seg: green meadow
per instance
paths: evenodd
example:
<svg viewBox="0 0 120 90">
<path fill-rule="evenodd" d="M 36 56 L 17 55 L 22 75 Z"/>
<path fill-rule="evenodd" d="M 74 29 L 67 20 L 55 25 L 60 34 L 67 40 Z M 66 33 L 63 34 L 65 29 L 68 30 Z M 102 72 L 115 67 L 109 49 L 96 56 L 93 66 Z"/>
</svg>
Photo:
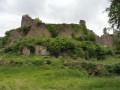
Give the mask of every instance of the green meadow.
<svg viewBox="0 0 120 90">
<path fill-rule="evenodd" d="M 64 58 L 42 57 L 37 56 L 23 57 L 14 55 L 6 54 L 0 56 L 0 59 L 5 61 L 7 62 L 11 62 L 15 61 L 24 63 L 25 64 L 5 65 L 0 65 L 0 90 L 120 90 L 120 77 L 119 75 L 105 76 L 89 76 L 85 70 L 80 70 L 76 68 L 71 68 L 64 66 L 64 64 L 67 60 L 69 63 L 69 58 L 63 59 Z M 89 60 L 89 62 L 97 63 L 98 62 L 105 64 L 111 64 L 112 60 L 114 63 L 118 63 L 120 60 L 118 57 L 111 58 L 109 57 L 102 61 Z M 47 64 L 41 63 L 44 61 L 49 61 L 49 63 Z M 74 60 L 71 59 L 70 61 L 76 62 L 76 60 Z M 30 62 L 34 62 L 34 64 L 30 64 Z M 82 62 L 82 60 L 77 60 L 78 61 Z M 110 59 L 110 63 L 109 60 L 109 58 Z M 36 62 L 38 63 L 35 63 Z"/>
</svg>

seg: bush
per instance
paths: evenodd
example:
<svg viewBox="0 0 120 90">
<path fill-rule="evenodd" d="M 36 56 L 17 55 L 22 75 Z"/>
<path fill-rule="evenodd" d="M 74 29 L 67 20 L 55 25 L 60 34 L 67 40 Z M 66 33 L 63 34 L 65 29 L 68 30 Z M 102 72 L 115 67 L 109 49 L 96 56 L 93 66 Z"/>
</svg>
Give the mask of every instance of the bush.
<svg viewBox="0 0 120 90">
<path fill-rule="evenodd" d="M 120 75 L 120 63 L 116 63 L 118 64 L 110 65 L 105 65 L 105 69 L 111 74 L 115 74 Z"/>
<path fill-rule="evenodd" d="M 97 59 L 99 59 L 97 60 L 103 59 L 108 55 L 112 55 L 113 54 L 111 49 L 108 47 L 101 47 L 97 45 L 96 52 L 95 54 Z"/>
<path fill-rule="evenodd" d="M 6 43 L 6 37 L 0 37 L 0 48 L 3 48 Z"/>
<path fill-rule="evenodd" d="M 40 26 L 42 23 L 41 19 L 40 21 L 39 18 L 36 18 L 35 21 L 37 26 Z"/>
<path fill-rule="evenodd" d="M 29 38 L 23 39 L 19 41 L 15 42 L 17 43 L 12 44 L 7 47 L 6 47 L 5 51 L 7 52 L 18 53 L 18 51 L 21 52 L 24 47 L 27 47 L 33 54 L 35 50 L 34 46 L 39 45 L 46 46 L 52 57 L 53 56 L 58 57 L 59 55 L 63 55 L 63 57 L 65 52 L 68 56 L 74 57 L 72 58 L 76 58 L 80 57 L 88 59 L 90 58 L 94 58 L 101 59 L 105 58 L 106 55 L 111 54 L 111 50 L 110 49 L 105 47 L 101 47 L 94 42 L 94 43 L 90 41 L 78 41 L 73 39 L 65 38 L 58 37 L 54 38 L 48 38 L 50 39 L 44 38 Z"/>
<path fill-rule="evenodd" d="M 112 65 L 106 65 L 104 66 L 106 70 L 106 72 L 107 72 L 112 75 L 113 73 L 114 75 L 114 66 Z"/>
<path fill-rule="evenodd" d="M 86 70 L 87 70 L 88 74 L 91 75 L 95 75 L 95 74 L 97 70 L 97 69 L 96 65 L 92 63 L 82 62 L 81 65 L 82 68 Z"/>
<path fill-rule="evenodd" d="M 46 27 L 51 34 L 53 38 L 57 37 L 61 29 L 61 26 L 56 24 L 49 24 L 51 25 L 47 24 L 46 23 Z"/>
<path fill-rule="evenodd" d="M 45 63 L 45 61 L 43 60 L 36 60 L 38 61 L 33 61 L 32 64 L 40 66 L 38 65 L 44 65 Z"/>
<path fill-rule="evenodd" d="M 90 33 L 90 35 L 89 33 L 87 37 L 89 41 L 93 41 L 94 43 L 96 40 L 96 35 L 94 33 Z"/>
<path fill-rule="evenodd" d="M 74 33 L 77 33 L 80 29 L 80 25 L 78 24 L 71 24 L 72 29 Z"/>
<path fill-rule="evenodd" d="M 50 50 L 51 55 L 53 55 L 57 57 L 58 57 L 60 53 L 64 52 L 70 49 L 73 50 L 74 46 L 74 45 L 71 39 L 66 38 L 62 38 L 58 37 L 53 39 L 48 40 L 45 44 L 48 48 L 49 52 Z"/>
<path fill-rule="evenodd" d="M 46 60 L 46 64 L 51 64 L 52 62 L 50 60 Z"/>
<path fill-rule="evenodd" d="M 24 34 L 22 35 L 27 35 L 31 28 L 31 26 L 27 25 L 25 25 L 17 29 L 18 32 L 22 32 Z"/>
<path fill-rule="evenodd" d="M 120 75 L 120 63 L 118 63 L 114 65 L 114 72 L 119 75 Z"/>
</svg>

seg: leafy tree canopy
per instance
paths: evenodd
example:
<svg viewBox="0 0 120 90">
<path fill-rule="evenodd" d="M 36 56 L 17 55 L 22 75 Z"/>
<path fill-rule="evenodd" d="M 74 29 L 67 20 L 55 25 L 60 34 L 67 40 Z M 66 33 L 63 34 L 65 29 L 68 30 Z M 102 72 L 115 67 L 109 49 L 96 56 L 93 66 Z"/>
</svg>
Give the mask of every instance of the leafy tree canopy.
<svg viewBox="0 0 120 90">
<path fill-rule="evenodd" d="M 111 23 L 112 28 L 116 28 L 116 29 L 120 30 L 120 0 L 110 0 L 110 4 L 109 8 L 105 9 L 108 11 L 109 21 L 110 25 Z"/>
</svg>

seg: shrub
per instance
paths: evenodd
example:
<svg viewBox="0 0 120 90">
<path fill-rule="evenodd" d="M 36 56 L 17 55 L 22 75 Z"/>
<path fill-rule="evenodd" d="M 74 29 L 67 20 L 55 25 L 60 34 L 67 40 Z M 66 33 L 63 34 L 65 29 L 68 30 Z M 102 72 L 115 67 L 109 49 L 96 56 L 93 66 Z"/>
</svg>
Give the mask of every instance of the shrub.
<svg viewBox="0 0 120 90">
<path fill-rule="evenodd" d="M 51 56 L 55 56 L 58 57 L 60 55 L 64 55 L 65 52 L 68 56 L 74 57 L 72 58 L 76 58 L 80 57 L 88 59 L 91 58 L 103 59 L 105 56 L 111 53 L 111 50 L 109 48 L 101 47 L 98 45 L 90 41 L 78 41 L 73 39 L 65 38 L 57 37 L 55 38 L 48 38 L 50 39 L 44 38 L 29 38 L 23 39 L 19 41 L 15 42 L 17 43 L 12 44 L 7 47 L 6 47 L 5 51 L 8 52 L 17 53 L 18 51 L 21 52 L 24 47 L 27 47 L 33 54 L 35 50 L 34 46 L 35 47 L 37 45 L 41 45 L 46 46 L 51 55 Z"/>
<path fill-rule="evenodd" d="M 114 71 L 115 73 L 120 75 L 120 63 L 118 63 L 114 65 Z"/>
<path fill-rule="evenodd" d="M 40 66 L 38 65 L 44 65 L 45 63 L 45 61 L 43 60 L 36 60 L 38 61 L 33 61 L 32 64 Z"/>
<path fill-rule="evenodd" d="M 95 42 L 96 40 L 96 35 L 93 33 L 91 33 L 87 35 L 88 40 L 91 41 Z"/>
<path fill-rule="evenodd" d="M 92 63 L 82 62 L 81 65 L 81 67 L 87 70 L 96 70 L 96 65 Z"/>
<path fill-rule="evenodd" d="M 27 35 L 31 28 L 31 26 L 27 25 L 26 25 L 22 26 L 22 27 L 17 29 L 20 33 L 22 30 L 23 35 Z"/>
<path fill-rule="evenodd" d="M 42 22 L 42 21 L 38 19 L 40 18 L 36 18 L 35 21 L 37 26 L 40 26 Z"/>
<path fill-rule="evenodd" d="M 58 37 L 53 39 L 48 40 L 45 44 L 48 48 L 49 52 L 50 50 L 51 55 L 53 55 L 57 57 L 58 57 L 60 53 L 66 51 L 70 49 L 72 50 L 74 48 L 74 44 L 72 43 L 71 39 L 66 38 L 62 38 Z"/>
<path fill-rule="evenodd" d="M 53 63 L 49 60 L 46 60 L 47 65 L 48 64 L 49 64 Z"/>
<path fill-rule="evenodd" d="M 23 26 L 22 28 L 24 36 L 25 35 L 27 35 L 30 30 L 31 26 Z"/>
<path fill-rule="evenodd" d="M 109 74 L 114 74 L 114 66 L 112 65 L 106 65 L 104 66 L 106 70 Z"/>
<path fill-rule="evenodd" d="M 97 60 L 103 59 L 108 55 L 112 55 L 113 54 L 111 49 L 107 47 L 101 47 L 98 45 L 97 44 L 96 53 L 95 54 L 97 59 L 99 59 Z"/>
<path fill-rule="evenodd" d="M 0 48 L 3 48 L 5 46 L 6 42 L 6 37 L 0 37 Z"/>
<path fill-rule="evenodd" d="M 92 63 L 82 62 L 81 65 L 82 68 L 86 70 L 87 70 L 88 74 L 90 75 L 94 75 L 95 74 L 97 69 L 95 64 Z"/>
<path fill-rule="evenodd" d="M 77 24 L 71 24 L 72 29 L 74 33 L 76 33 L 80 30 L 80 26 Z"/>
<path fill-rule="evenodd" d="M 111 74 L 115 74 L 120 75 L 120 63 L 116 63 L 118 64 L 110 65 L 105 65 L 105 69 Z"/>
<path fill-rule="evenodd" d="M 9 30 L 11 31 L 6 31 L 5 35 L 8 36 L 10 35 L 13 30 Z"/>
<path fill-rule="evenodd" d="M 53 38 L 57 37 L 61 29 L 61 26 L 56 24 L 46 24 L 46 28 L 48 29 L 51 34 Z"/>
</svg>

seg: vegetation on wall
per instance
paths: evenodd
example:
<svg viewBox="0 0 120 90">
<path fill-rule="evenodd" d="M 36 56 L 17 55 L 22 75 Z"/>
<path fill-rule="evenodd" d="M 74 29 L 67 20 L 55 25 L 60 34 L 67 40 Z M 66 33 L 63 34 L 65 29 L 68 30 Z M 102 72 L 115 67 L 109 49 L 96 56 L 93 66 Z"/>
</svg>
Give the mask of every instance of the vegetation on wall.
<svg viewBox="0 0 120 90">
<path fill-rule="evenodd" d="M 78 24 L 71 24 L 71 27 L 74 33 L 78 33 L 76 32 L 80 31 L 81 27 L 80 29 L 80 25 Z M 82 31 L 83 30 L 81 30 L 81 31 Z"/>
<path fill-rule="evenodd" d="M 7 42 L 6 41 L 6 37 L 0 37 L 0 48 L 5 48 L 5 46 Z"/>
<path fill-rule="evenodd" d="M 38 18 L 36 18 L 35 21 L 37 26 L 40 26 L 42 24 L 42 20 L 41 20 Z"/>
<path fill-rule="evenodd" d="M 94 43 L 90 41 L 78 41 L 73 39 L 65 38 L 58 37 L 56 38 L 51 38 L 47 39 L 43 38 L 45 39 L 39 38 L 40 39 L 36 38 L 30 38 L 24 39 L 20 41 L 18 41 L 15 43 L 6 48 L 6 50 L 4 51 L 8 52 L 17 53 L 19 51 L 23 51 L 21 50 L 25 47 L 27 47 L 34 52 L 34 47 L 37 45 L 41 45 L 46 46 L 52 56 L 54 56 L 58 57 L 60 55 L 64 56 L 64 53 L 67 53 L 67 57 L 68 56 L 75 58 L 80 57 L 87 59 L 92 58 L 102 59 L 105 58 L 106 55 L 112 54 L 112 50 L 107 47 L 101 47 L 95 43 Z"/>
<path fill-rule="evenodd" d="M 65 29 L 61 26 L 63 25 L 55 24 L 46 24 L 46 27 L 51 34 L 53 38 L 57 37 L 60 31 L 60 30 Z"/>
<path fill-rule="evenodd" d="M 28 34 L 31 28 L 31 26 L 27 25 L 25 25 L 17 29 L 18 32 L 22 32 L 22 33 L 24 36 Z"/>
<path fill-rule="evenodd" d="M 79 41 L 89 41 L 96 42 L 96 35 L 93 33 L 89 33 L 91 34 L 84 35 L 84 34 L 78 37 L 75 37 L 73 38 Z"/>
</svg>

